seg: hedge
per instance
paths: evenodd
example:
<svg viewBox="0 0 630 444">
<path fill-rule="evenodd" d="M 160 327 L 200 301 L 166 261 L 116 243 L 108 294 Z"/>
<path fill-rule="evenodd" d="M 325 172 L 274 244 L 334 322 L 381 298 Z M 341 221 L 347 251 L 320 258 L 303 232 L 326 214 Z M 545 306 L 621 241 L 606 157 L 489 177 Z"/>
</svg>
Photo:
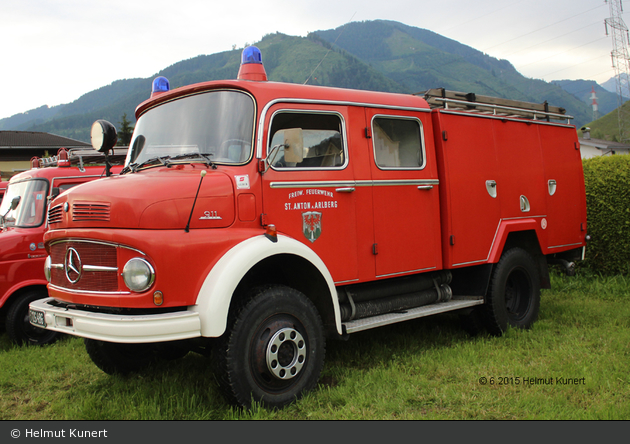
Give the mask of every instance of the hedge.
<svg viewBox="0 0 630 444">
<path fill-rule="evenodd" d="M 630 155 L 615 155 L 591 158 L 583 160 L 587 203 L 587 215 L 588 233 L 592 239 L 587 243 L 586 258 L 584 265 L 596 272 L 607 275 L 618 274 L 630 274 Z"/>
</svg>

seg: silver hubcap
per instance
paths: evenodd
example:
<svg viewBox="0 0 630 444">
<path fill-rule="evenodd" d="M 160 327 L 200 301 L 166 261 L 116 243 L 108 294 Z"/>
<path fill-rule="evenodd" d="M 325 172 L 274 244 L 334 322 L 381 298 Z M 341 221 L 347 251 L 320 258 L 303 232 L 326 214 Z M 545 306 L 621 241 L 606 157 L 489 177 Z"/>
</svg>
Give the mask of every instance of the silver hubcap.
<svg viewBox="0 0 630 444">
<path fill-rule="evenodd" d="M 272 375 L 279 379 L 286 380 L 295 377 L 300 371 L 303 366 L 306 359 L 306 345 L 303 336 L 296 330 L 292 328 L 282 328 L 274 334 L 267 346 L 266 357 L 267 366 Z"/>
</svg>

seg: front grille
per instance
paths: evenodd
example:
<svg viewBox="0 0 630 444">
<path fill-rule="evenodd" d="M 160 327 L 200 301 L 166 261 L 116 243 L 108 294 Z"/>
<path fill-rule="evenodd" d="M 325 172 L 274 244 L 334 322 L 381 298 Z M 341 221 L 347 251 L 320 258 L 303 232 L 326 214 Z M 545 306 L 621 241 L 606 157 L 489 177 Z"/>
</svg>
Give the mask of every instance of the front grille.
<svg viewBox="0 0 630 444">
<path fill-rule="evenodd" d="M 62 215 L 63 213 L 61 204 L 51 207 L 48 213 L 48 222 L 49 226 L 51 224 L 58 223 L 62 221 Z"/>
<path fill-rule="evenodd" d="M 91 221 L 110 222 L 110 203 L 77 202 L 74 202 L 72 208 L 72 220 L 75 222 L 86 222 Z"/>
<path fill-rule="evenodd" d="M 118 290 L 117 251 L 116 246 L 92 242 L 80 241 L 69 241 L 52 244 L 50 248 L 51 264 L 51 285 L 72 290 L 83 290 L 101 292 L 114 292 Z M 78 257 L 74 257 L 73 266 L 82 270 L 78 279 L 76 281 L 77 274 L 66 271 L 67 263 L 66 259 L 69 249 L 74 249 Z M 69 274 L 71 279 L 76 280 L 73 284 L 69 278 Z"/>
</svg>

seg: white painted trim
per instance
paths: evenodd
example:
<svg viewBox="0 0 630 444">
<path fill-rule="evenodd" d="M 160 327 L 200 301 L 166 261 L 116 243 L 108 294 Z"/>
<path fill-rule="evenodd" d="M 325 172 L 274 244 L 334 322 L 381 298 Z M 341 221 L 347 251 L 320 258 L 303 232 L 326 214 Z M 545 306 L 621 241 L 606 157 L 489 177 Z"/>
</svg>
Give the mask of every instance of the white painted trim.
<svg viewBox="0 0 630 444">
<path fill-rule="evenodd" d="M 342 334 L 339 306 L 334 282 L 330 273 L 324 263 L 315 252 L 302 243 L 290 237 L 278 235 L 278 241 L 274 242 L 262 235 L 245 240 L 231 249 L 220 259 L 207 276 L 197 297 L 196 305 L 190 308 L 198 314 L 201 322 L 201 335 L 205 337 L 218 337 L 226 331 L 228 313 L 231 300 L 236 288 L 247 272 L 264 259 L 280 254 L 290 254 L 304 258 L 318 269 L 328 285 L 331 299 L 334 308 L 335 322 L 338 333 Z"/>
<path fill-rule="evenodd" d="M 47 303 L 54 298 L 47 298 L 31 302 L 30 308 L 43 312 L 47 326 L 46 329 L 81 337 L 117 343 L 150 343 L 179 340 L 200 337 L 200 322 L 198 314 L 190 310 L 150 315 L 120 315 L 90 312 L 86 311 L 52 306 Z"/>
</svg>

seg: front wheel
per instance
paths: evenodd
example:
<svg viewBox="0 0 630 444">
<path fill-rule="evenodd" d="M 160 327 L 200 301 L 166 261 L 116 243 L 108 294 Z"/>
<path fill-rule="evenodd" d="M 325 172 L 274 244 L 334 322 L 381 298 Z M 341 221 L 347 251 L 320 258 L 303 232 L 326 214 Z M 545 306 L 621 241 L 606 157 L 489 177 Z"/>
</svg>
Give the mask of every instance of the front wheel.
<svg viewBox="0 0 630 444">
<path fill-rule="evenodd" d="M 139 371 L 145 368 L 155 361 L 156 357 L 155 348 L 153 344 L 125 344 L 108 342 L 85 338 L 84 343 L 88 354 L 96 366 L 106 373 L 112 375 L 116 374 L 123 375 Z"/>
<path fill-rule="evenodd" d="M 530 254 L 520 248 L 512 248 L 504 253 L 494 269 L 489 292 L 487 297 L 485 311 L 486 326 L 491 334 L 498 336 L 505 332 L 509 326 L 522 329 L 528 329 L 537 320 L 540 306 L 540 276 L 536 264 Z"/>
<path fill-rule="evenodd" d="M 322 321 L 313 303 L 302 293 L 292 288 L 276 285 L 255 290 L 248 303 L 234 315 L 231 325 L 218 348 L 218 357 L 220 385 L 229 401 L 244 407 L 250 407 L 253 400 L 267 407 L 280 408 L 299 398 L 316 385 L 324 363 L 325 345 Z"/>
<path fill-rule="evenodd" d="M 54 331 L 34 326 L 29 321 L 29 304 L 34 301 L 47 297 L 47 291 L 34 289 L 23 293 L 14 300 L 8 310 L 6 318 L 6 330 L 11 340 L 18 345 L 47 345 L 53 343 L 59 339 L 62 334 Z"/>
</svg>

